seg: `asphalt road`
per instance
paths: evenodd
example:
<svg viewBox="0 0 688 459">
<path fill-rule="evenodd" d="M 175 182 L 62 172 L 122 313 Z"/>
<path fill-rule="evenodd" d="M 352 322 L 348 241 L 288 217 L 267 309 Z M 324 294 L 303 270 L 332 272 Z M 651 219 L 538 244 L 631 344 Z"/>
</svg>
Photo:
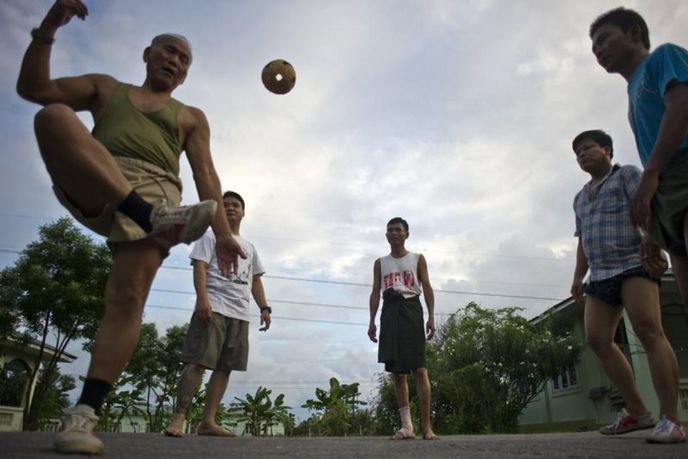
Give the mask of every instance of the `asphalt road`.
<svg viewBox="0 0 688 459">
<path fill-rule="evenodd" d="M 441 458 L 445 457 L 490 458 L 688 458 L 688 444 L 668 445 L 652 445 L 644 442 L 644 432 L 636 432 L 616 437 L 605 437 L 596 432 L 517 435 L 483 435 L 445 436 L 437 441 L 410 440 L 392 441 L 382 437 L 325 437 L 315 438 L 293 437 L 278 437 L 258 438 L 250 437 L 228 438 L 214 438 L 189 435 L 183 438 L 170 438 L 155 434 L 108 433 L 100 434 L 106 449 L 103 457 L 112 458 L 276 458 L 386 458 Z M 14 433 L 0 432 L 0 458 L 40 458 L 65 457 L 54 452 L 52 448 L 53 433 L 41 432 L 26 432 Z"/>
</svg>

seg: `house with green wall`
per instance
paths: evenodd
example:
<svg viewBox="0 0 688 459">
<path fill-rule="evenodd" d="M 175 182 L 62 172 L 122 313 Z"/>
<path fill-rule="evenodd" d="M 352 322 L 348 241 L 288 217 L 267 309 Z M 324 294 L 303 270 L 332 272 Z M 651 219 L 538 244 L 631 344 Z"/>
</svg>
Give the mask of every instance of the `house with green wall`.
<svg viewBox="0 0 688 459">
<path fill-rule="evenodd" d="M 32 399 L 37 381 L 30 383 L 30 375 L 34 369 L 39 355 L 42 355 L 42 362 L 48 362 L 58 350 L 46 343 L 41 351 L 41 343 L 35 339 L 17 334 L 0 339 L 0 431 L 22 431 L 24 410 Z M 62 363 L 72 363 L 77 357 L 64 351 L 58 361 Z"/>
<path fill-rule="evenodd" d="M 582 345 L 578 361 L 571 368 L 564 368 L 557 379 L 548 381 L 544 389 L 526 408 L 519 419 L 521 431 L 532 432 L 594 430 L 615 420 L 618 412 L 625 406 L 619 392 L 612 384 L 594 353 L 585 343 L 583 315 L 585 306 L 571 297 L 550 308 L 530 322 L 537 324 L 550 314 L 555 314 L 573 324 L 573 333 Z M 670 271 L 663 275 L 660 291 L 660 300 L 664 330 L 677 356 L 679 367 L 679 419 L 688 426 L 688 309 L 683 302 L 673 275 Z M 630 362 L 638 388 L 646 404 L 656 418 L 659 416 L 659 403 L 654 391 L 647 359 L 640 341 L 634 332 L 625 311 L 616 333 L 615 340 Z"/>
</svg>

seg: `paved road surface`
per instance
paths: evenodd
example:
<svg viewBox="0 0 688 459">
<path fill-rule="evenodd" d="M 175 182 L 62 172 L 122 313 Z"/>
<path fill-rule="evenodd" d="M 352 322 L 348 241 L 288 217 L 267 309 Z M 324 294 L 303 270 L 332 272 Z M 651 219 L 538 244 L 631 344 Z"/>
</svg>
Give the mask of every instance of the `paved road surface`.
<svg viewBox="0 0 688 459">
<path fill-rule="evenodd" d="M 484 435 L 446 436 L 437 441 L 410 440 L 392 441 L 382 437 L 314 438 L 273 437 L 267 438 L 240 437 L 235 439 L 202 437 L 190 435 L 180 439 L 164 437 L 156 434 L 100 434 L 106 445 L 105 458 L 191 458 L 195 459 L 210 458 L 428 458 L 458 457 L 473 458 L 599 458 L 688 458 L 688 444 L 670 445 L 651 445 L 644 442 L 642 432 L 634 432 L 620 437 L 605 437 L 595 432 L 579 433 L 516 435 Z M 64 457 L 52 451 L 52 433 L 34 432 L 8 433 L 0 432 L 0 458 L 39 458 Z"/>
</svg>

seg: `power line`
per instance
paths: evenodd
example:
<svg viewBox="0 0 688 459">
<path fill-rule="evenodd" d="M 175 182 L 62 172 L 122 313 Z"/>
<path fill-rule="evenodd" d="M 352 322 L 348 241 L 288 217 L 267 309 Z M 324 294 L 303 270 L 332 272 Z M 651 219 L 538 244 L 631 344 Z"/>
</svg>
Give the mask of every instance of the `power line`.
<svg viewBox="0 0 688 459">
<path fill-rule="evenodd" d="M 449 290 L 432 288 L 435 292 L 451 294 L 509 298 L 520 299 L 542 300 L 553 301 L 562 301 L 564 298 L 546 297 L 519 295 L 512 295 L 489 292 L 474 292 L 455 290 Z M 320 283 L 340 285 L 355 286 L 372 287 L 372 284 L 364 283 L 318 279 L 297 277 L 285 276 L 264 275 L 263 278 L 267 278 L 281 280 L 299 281 L 303 282 Z M 162 265 L 161 268 L 190 271 L 193 269 L 189 267 L 178 267 Z"/>
<path fill-rule="evenodd" d="M 290 304 L 304 306 L 311 306 L 342 309 L 357 310 L 369 311 L 369 307 L 353 306 L 319 303 L 287 300 L 267 299 L 268 304 L 276 303 L 281 304 Z M 190 292 L 178 290 L 166 289 L 151 288 L 151 291 L 166 293 L 182 294 L 191 295 L 195 295 L 195 292 Z M 435 315 L 444 316 L 449 316 L 452 314 L 446 313 L 435 312 Z"/>
<path fill-rule="evenodd" d="M 518 299 L 552 301 L 562 301 L 564 298 L 534 296 L 528 295 L 523 295 L 503 294 L 491 292 L 474 292 L 457 290 L 437 289 L 435 287 L 434 291 L 440 293 L 462 295 Z M 330 280 L 328 279 L 320 279 L 286 276 L 265 275 L 262 277 L 272 279 L 316 283 L 320 283 L 334 285 L 340 285 L 364 287 L 372 287 L 372 284 L 355 282 Z M 165 265 L 161 265 L 161 268 L 175 270 L 192 271 L 192 267 L 181 267 Z M 0 248 L 0 251 L 20 254 L 20 251 L 8 249 Z"/>
<path fill-rule="evenodd" d="M 268 303 L 279 303 L 299 305 L 323 307 L 336 308 L 358 310 L 368 310 L 369 308 L 365 307 L 353 306 L 339 305 L 320 303 L 297 301 L 287 300 L 267 299 Z M 183 291 L 179 290 L 167 289 L 152 288 L 149 290 L 159 292 L 192 295 L 196 295 L 196 292 Z"/>
<path fill-rule="evenodd" d="M 271 318 L 280 320 L 295 321 L 315 323 L 324 323 L 340 325 L 368 326 L 368 323 L 359 323 L 339 321 L 329 320 L 294 318 L 276 316 L 272 315 Z M 162 309 L 171 310 L 179 310 L 188 312 L 192 312 L 194 310 L 187 308 L 178 307 L 170 306 L 164 306 L 158 305 L 146 304 L 145 307 L 150 308 Z M 256 314 L 251 314 L 250 317 L 260 319 L 260 316 Z"/>
</svg>

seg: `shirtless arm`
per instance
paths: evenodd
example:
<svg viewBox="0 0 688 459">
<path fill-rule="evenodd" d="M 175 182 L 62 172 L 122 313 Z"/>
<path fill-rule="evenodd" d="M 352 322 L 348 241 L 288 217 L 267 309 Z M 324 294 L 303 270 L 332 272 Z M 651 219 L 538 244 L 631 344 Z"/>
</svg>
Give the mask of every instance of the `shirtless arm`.
<svg viewBox="0 0 688 459">
<path fill-rule="evenodd" d="M 426 327 L 427 339 L 430 340 L 434 336 L 435 330 L 434 307 L 434 292 L 429 279 L 427 263 L 422 253 L 419 257 L 417 270 L 423 293 L 425 302 L 428 310 L 428 319 L 426 323 Z"/>
<path fill-rule="evenodd" d="M 368 333 L 369 339 L 374 342 L 377 342 L 376 333 L 377 335 L 377 328 L 375 324 L 375 318 L 379 307 L 380 295 L 381 271 L 380 259 L 377 259 L 374 264 L 374 269 L 373 284 L 369 301 L 370 315 L 370 319 Z"/>
<path fill-rule="evenodd" d="M 50 61 L 52 44 L 46 42 L 55 35 L 58 28 L 66 24 L 75 16 L 84 19 L 87 13 L 86 7 L 78 0 L 58 0 L 51 8 L 38 29 L 39 39 L 32 40 L 23 58 L 17 83 L 17 91 L 19 95 L 28 100 L 43 105 L 54 103 L 64 103 L 76 111 L 85 110 L 92 110 L 98 98 L 99 88 L 109 84 L 113 86 L 116 81 L 108 75 L 92 74 L 74 77 L 51 79 L 50 72 Z"/>
<path fill-rule="evenodd" d="M 185 134 L 184 150 L 186 151 L 189 163 L 191 167 L 199 198 L 203 200 L 212 199 L 216 201 L 220 210 L 216 212 L 211 225 L 216 237 L 216 247 L 218 262 L 221 272 L 226 275 L 230 270 L 236 272 L 238 264 L 238 257 L 247 258 L 239 244 L 233 237 L 225 215 L 221 210 L 223 206 L 222 192 L 220 181 L 213 164 L 209 144 L 209 125 L 203 112 L 197 108 L 185 106 L 180 113 L 180 118 Z"/>
</svg>

